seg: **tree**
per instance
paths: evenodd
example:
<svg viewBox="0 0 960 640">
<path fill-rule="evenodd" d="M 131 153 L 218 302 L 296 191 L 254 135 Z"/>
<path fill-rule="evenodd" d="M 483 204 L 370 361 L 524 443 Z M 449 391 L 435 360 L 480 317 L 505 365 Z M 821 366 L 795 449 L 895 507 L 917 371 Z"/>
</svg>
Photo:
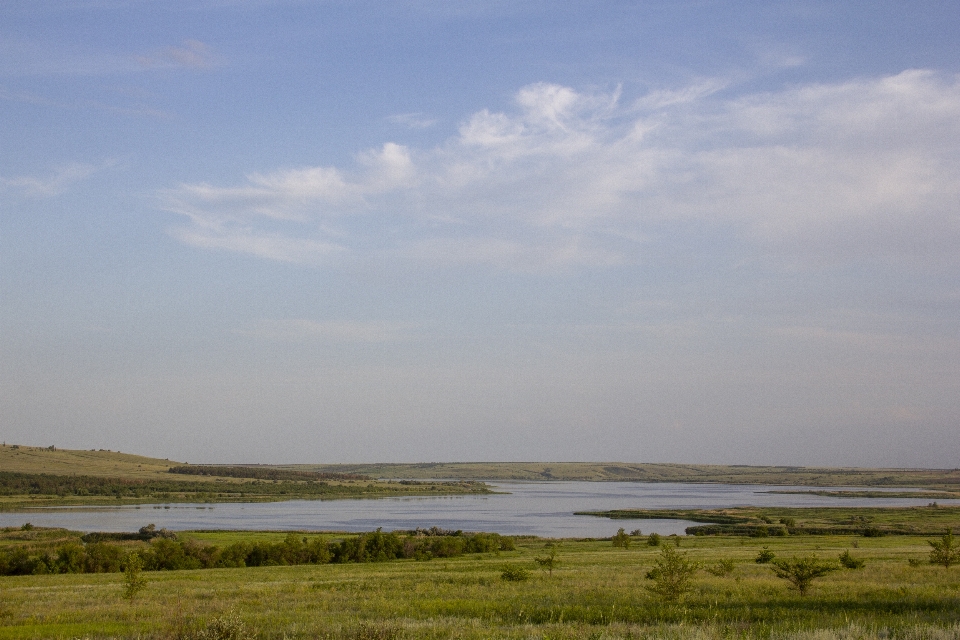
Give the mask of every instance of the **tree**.
<svg viewBox="0 0 960 640">
<path fill-rule="evenodd" d="M 952 530 L 947 530 L 946 534 L 939 541 L 927 541 L 932 548 L 930 554 L 930 563 L 941 565 L 948 569 L 953 564 L 960 563 L 960 547 L 955 546 Z"/>
<path fill-rule="evenodd" d="M 631 541 L 630 536 L 626 533 L 624 528 L 620 528 L 615 536 L 612 537 L 612 543 L 614 547 L 619 548 L 628 549 L 630 545 Z"/>
<path fill-rule="evenodd" d="M 146 578 L 142 575 L 143 565 L 143 561 L 138 553 L 131 553 L 127 558 L 124 574 L 124 582 L 123 597 L 131 601 L 135 598 L 137 594 L 145 588 L 147 584 Z"/>
<path fill-rule="evenodd" d="M 791 561 L 783 560 L 773 560 L 771 568 L 778 577 L 787 580 L 792 583 L 793 587 L 798 590 L 801 596 L 806 595 L 813 580 L 839 569 L 839 566 L 834 563 L 819 560 L 815 555 L 801 558 L 794 557 Z"/>
<path fill-rule="evenodd" d="M 679 601 L 692 587 L 691 581 L 694 575 L 699 568 L 699 564 L 688 559 L 686 553 L 681 552 L 670 546 L 664 545 L 661 549 L 660 557 L 655 561 L 655 566 L 645 574 L 647 578 L 653 580 L 654 584 L 645 588 L 667 602 Z"/>
<path fill-rule="evenodd" d="M 549 546 L 549 552 L 544 556 L 536 556 L 534 559 L 541 569 L 546 569 L 551 577 L 552 575 L 552 569 L 560 562 L 556 559 L 557 551 L 557 545 L 551 544 Z"/>
</svg>

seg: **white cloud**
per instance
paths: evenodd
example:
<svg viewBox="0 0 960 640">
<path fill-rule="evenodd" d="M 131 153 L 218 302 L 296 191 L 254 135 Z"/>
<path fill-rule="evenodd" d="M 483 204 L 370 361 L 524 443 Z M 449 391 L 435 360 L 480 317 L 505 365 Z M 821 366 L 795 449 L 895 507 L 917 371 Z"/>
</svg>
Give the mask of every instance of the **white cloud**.
<svg viewBox="0 0 960 640">
<path fill-rule="evenodd" d="M 636 260 L 644 227 L 693 221 L 732 228 L 746 241 L 763 244 L 791 243 L 811 252 L 883 252 L 905 234 L 921 255 L 927 244 L 960 237 L 956 205 L 960 191 L 960 86 L 958 78 L 918 69 L 891 76 L 729 97 L 730 89 L 722 80 L 707 80 L 676 90 L 655 91 L 623 107 L 619 94 L 584 94 L 567 87 L 538 83 L 520 89 L 512 112 L 479 111 L 466 119 L 455 136 L 435 148 L 413 149 L 391 143 L 359 155 L 353 168 L 309 167 L 251 174 L 244 185 L 225 187 L 189 183 L 164 194 L 167 209 L 188 216 L 189 223 L 173 232 L 184 241 L 282 260 L 314 263 L 387 254 L 456 263 L 475 262 L 520 269 L 613 264 Z"/>
<path fill-rule="evenodd" d="M 52 197 L 62 193 L 73 184 L 86 179 L 100 170 L 113 166 L 114 162 L 107 162 L 100 165 L 94 165 L 83 163 L 71 163 L 58 168 L 49 175 L 43 177 L 29 176 L 19 176 L 7 178 L 0 176 L 0 187 L 12 188 L 20 191 L 28 197 Z"/>
</svg>

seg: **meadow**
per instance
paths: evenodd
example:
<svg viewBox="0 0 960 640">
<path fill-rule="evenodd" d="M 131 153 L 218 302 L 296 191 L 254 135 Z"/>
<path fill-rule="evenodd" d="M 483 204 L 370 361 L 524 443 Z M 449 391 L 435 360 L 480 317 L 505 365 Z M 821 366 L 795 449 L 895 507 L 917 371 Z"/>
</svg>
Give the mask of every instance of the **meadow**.
<svg viewBox="0 0 960 640">
<path fill-rule="evenodd" d="M 513 539 L 515 550 L 465 554 L 459 557 L 381 562 L 144 572 L 146 587 L 132 599 L 124 598 L 124 573 L 0 576 L 0 638 L 376 638 L 736 638 L 960 638 L 960 568 L 930 565 L 928 538 L 916 536 L 794 536 L 780 537 L 706 536 L 662 537 L 661 546 L 650 546 L 648 536 L 631 536 L 629 548 L 617 548 L 608 540 Z M 813 555 L 834 562 L 845 551 L 865 564 L 861 569 L 839 569 L 815 581 L 808 595 L 802 596 L 755 558 L 764 550 L 783 559 Z M 693 577 L 690 592 L 677 602 L 666 602 L 648 589 L 654 583 L 648 576 L 666 545 L 702 567 Z M 281 542 L 285 532 L 183 532 L 180 538 L 222 546 L 244 541 Z M 555 567 L 549 572 L 535 561 L 555 551 Z M 351 536 L 323 534 L 331 543 Z M 511 575 L 529 578 L 504 581 L 504 572 Z"/>
</svg>

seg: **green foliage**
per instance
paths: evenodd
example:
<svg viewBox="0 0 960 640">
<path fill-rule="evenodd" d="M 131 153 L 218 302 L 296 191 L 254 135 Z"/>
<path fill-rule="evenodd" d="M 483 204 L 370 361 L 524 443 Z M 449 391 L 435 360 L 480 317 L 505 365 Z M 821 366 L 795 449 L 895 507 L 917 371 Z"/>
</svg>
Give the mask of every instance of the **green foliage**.
<svg viewBox="0 0 960 640">
<path fill-rule="evenodd" d="M 645 575 L 655 583 L 646 587 L 647 590 L 653 593 L 665 602 L 674 602 L 679 600 L 692 589 L 692 578 L 699 568 L 699 564 L 688 559 L 686 553 L 678 551 L 669 546 L 664 545 L 658 558 L 655 562 L 655 566 Z"/>
<path fill-rule="evenodd" d="M 649 535 L 647 539 L 647 544 L 652 547 L 660 546 L 661 542 L 661 536 L 654 532 Z"/>
<path fill-rule="evenodd" d="M 764 546 L 754 559 L 755 563 L 760 564 L 765 564 L 771 562 L 776 557 L 774 552 L 771 551 L 768 547 Z"/>
<path fill-rule="evenodd" d="M 862 559 L 855 558 L 850 554 L 849 550 L 846 550 L 839 555 L 839 561 L 841 565 L 848 569 L 859 569 L 865 567 L 865 563 Z"/>
<path fill-rule="evenodd" d="M 143 566 L 143 562 L 138 553 L 131 553 L 126 559 L 126 566 L 124 570 L 124 585 L 122 593 L 122 597 L 132 601 L 147 585 L 147 580 L 142 574 Z"/>
<path fill-rule="evenodd" d="M 774 560 L 771 567 L 777 577 L 788 580 L 802 596 L 806 595 L 813 580 L 826 575 L 840 568 L 834 563 L 820 560 L 815 556 L 808 556 L 800 558 L 794 557 L 791 561 L 783 560 Z"/>
<path fill-rule="evenodd" d="M 520 567 L 509 566 L 502 569 L 500 577 L 502 581 L 519 582 L 528 580 L 530 576 L 529 572 Z"/>
<path fill-rule="evenodd" d="M 624 528 L 619 528 L 615 536 L 612 537 L 612 545 L 616 548 L 628 549 L 631 543 L 631 537 L 626 533 Z"/>
<path fill-rule="evenodd" d="M 726 577 L 733 573 L 735 569 L 735 564 L 734 560 L 727 558 L 720 560 L 714 565 L 705 568 L 706 571 L 717 577 Z"/>
<path fill-rule="evenodd" d="M 931 547 L 929 558 L 931 564 L 936 564 L 941 565 L 948 569 L 953 564 L 960 563 L 960 547 L 956 546 L 952 531 L 948 530 L 944 536 L 939 540 L 927 542 Z"/>
<path fill-rule="evenodd" d="M 549 550 L 544 556 L 535 556 L 534 560 L 541 569 L 547 570 L 549 575 L 552 576 L 552 571 L 559 562 L 556 557 L 557 555 L 557 544 L 550 543 L 546 546 Z"/>
</svg>

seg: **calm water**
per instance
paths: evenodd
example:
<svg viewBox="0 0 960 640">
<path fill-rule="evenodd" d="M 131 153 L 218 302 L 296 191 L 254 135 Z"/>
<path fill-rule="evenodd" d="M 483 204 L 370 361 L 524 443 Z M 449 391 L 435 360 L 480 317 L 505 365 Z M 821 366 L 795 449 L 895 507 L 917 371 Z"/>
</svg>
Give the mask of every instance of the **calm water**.
<svg viewBox="0 0 960 640">
<path fill-rule="evenodd" d="M 931 500 L 906 498 L 858 499 L 764 493 L 773 490 L 804 490 L 810 487 L 744 485 L 588 482 L 511 483 L 493 482 L 492 486 L 508 495 L 315 501 L 300 500 L 274 503 L 246 503 L 142 505 L 135 507 L 37 509 L 24 512 L 0 512 L 0 526 L 19 526 L 28 521 L 37 526 L 55 526 L 84 531 L 133 531 L 150 523 L 173 530 L 238 529 L 368 531 L 381 527 L 388 531 L 432 527 L 554 537 L 601 537 L 613 535 L 619 527 L 663 534 L 679 533 L 695 522 L 672 520 L 617 520 L 573 515 L 574 511 L 637 508 L 719 508 L 737 506 L 900 506 L 927 505 Z M 939 500 L 940 504 L 960 504 L 960 500 Z"/>
</svg>

